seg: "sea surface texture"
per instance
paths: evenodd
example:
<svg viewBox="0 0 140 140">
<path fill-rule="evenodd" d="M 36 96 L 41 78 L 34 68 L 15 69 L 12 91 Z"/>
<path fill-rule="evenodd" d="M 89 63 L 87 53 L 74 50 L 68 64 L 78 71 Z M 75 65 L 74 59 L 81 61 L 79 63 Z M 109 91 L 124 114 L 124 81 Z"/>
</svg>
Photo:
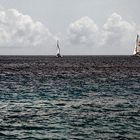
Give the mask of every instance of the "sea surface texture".
<svg viewBox="0 0 140 140">
<path fill-rule="evenodd" d="M 57 58 L 52 56 L 1 56 L 0 59 L 0 140 L 76 140 L 140 140 L 140 58 L 131 56 L 65 56 L 61 58 Z"/>
</svg>

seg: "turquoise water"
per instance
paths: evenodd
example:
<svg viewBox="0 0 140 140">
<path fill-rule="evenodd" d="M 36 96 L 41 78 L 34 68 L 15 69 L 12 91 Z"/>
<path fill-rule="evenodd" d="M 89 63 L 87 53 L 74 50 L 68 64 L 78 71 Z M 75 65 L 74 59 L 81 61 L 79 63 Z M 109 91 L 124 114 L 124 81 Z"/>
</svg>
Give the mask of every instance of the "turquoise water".
<svg viewBox="0 0 140 140">
<path fill-rule="evenodd" d="M 55 140 L 59 139 L 70 140 L 140 140 L 140 62 L 140 58 L 129 56 L 66 56 L 62 58 L 34 56 L 27 57 L 1 56 L 0 59 L 0 140 L 14 139 L 15 140 L 19 139 L 26 140 L 49 140 L 47 139 Z"/>
</svg>

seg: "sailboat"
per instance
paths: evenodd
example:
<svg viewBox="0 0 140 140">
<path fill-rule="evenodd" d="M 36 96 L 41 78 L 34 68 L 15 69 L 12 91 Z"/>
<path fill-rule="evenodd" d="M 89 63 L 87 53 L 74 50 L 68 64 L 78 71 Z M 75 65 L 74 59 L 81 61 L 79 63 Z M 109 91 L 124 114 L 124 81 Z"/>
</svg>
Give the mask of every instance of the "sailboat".
<svg viewBox="0 0 140 140">
<path fill-rule="evenodd" d="M 62 57 L 60 53 L 60 49 L 59 42 L 57 39 L 57 48 L 58 48 L 56 56 L 58 57 Z"/>
<path fill-rule="evenodd" d="M 135 56 L 139 56 L 140 58 L 140 44 L 139 35 L 137 35 L 136 40 L 135 46 L 133 54 Z"/>
</svg>

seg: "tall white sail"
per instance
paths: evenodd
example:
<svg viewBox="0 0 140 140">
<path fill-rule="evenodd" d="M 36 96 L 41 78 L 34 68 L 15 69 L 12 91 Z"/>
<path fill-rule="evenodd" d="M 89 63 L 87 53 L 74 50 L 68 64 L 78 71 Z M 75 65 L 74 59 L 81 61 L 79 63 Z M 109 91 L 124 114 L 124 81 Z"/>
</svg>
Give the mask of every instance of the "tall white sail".
<svg viewBox="0 0 140 140">
<path fill-rule="evenodd" d="M 135 46 L 133 54 L 136 55 L 140 55 L 140 44 L 139 35 L 137 35 Z"/>
<path fill-rule="evenodd" d="M 57 41 L 57 45 L 58 51 L 57 49 L 57 54 L 60 54 L 60 49 L 58 39 Z"/>
<path fill-rule="evenodd" d="M 60 53 L 60 49 L 59 42 L 57 39 L 57 47 L 58 51 L 57 49 L 57 55 L 56 53 L 57 57 L 61 57 Z"/>
<path fill-rule="evenodd" d="M 133 54 L 134 56 L 137 52 L 137 46 L 136 44 L 133 52 Z"/>
</svg>

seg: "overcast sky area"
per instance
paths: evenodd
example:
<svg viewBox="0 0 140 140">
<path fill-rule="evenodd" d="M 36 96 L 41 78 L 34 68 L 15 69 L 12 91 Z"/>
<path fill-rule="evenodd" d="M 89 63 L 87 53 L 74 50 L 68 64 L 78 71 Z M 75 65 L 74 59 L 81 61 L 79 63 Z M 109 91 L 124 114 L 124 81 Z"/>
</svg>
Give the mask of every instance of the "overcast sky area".
<svg viewBox="0 0 140 140">
<path fill-rule="evenodd" d="M 57 51 L 56 44 L 57 38 L 60 42 L 60 46 L 62 55 L 132 55 L 134 47 L 135 44 L 136 34 L 140 33 L 140 24 L 139 11 L 140 0 L 0 0 L 0 55 L 55 55 Z"/>
</svg>

